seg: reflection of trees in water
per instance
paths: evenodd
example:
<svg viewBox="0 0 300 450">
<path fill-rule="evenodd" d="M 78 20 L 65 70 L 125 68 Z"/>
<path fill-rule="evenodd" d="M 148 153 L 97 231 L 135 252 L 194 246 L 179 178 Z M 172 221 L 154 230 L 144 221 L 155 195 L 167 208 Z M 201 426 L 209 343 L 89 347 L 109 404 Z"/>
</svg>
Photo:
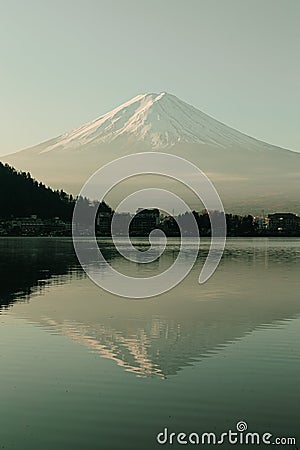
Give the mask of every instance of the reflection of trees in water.
<svg viewBox="0 0 300 450">
<path fill-rule="evenodd" d="M 7 307 L 16 301 L 28 301 L 33 294 L 39 294 L 43 292 L 47 286 L 64 284 L 75 278 L 84 278 L 85 274 L 79 264 L 73 248 L 72 240 L 67 238 L 41 238 L 19 237 L 17 238 L 0 238 L 0 309 Z M 109 241 L 100 243 L 101 249 L 105 258 L 110 261 L 120 255 Z"/>
<path fill-rule="evenodd" d="M 33 293 L 41 293 L 49 285 L 66 283 L 73 278 L 85 277 L 74 252 L 72 240 L 68 238 L 0 238 L 0 307 L 4 307 L 20 299 L 28 300 Z M 270 259 L 275 264 L 297 263 L 299 259 L 299 251 L 298 246 L 280 246 L 280 241 L 263 239 L 264 245 L 255 247 L 254 241 L 236 240 L 237 245 L 226 247 L 221 264 L 229 260 L 233 262 L 238 261 L 248 262 L 252 267 L 259 263 L 263 260 L 266 269 Z M 99 240 L 99 246 L 106 260 L 110 262 L 122 258 L 123 267 L 119 266 L 119 270 L 127 270 L 131 263 L 121 257 L 110 239 Z M 178 255 L 179 240 L 174 240 L 169 242 L 166 250 L 167 256 L 171 263 L 175 260 Z M 131 243 L 142 252 L 150 246 L 146 238 L 141 239 L 137 238 Z M 199 254 L 199 261 L 204 262 L 208 251 L 209 241 L 207 241 Z M 185 256 L 189 257 L 188 250 Z"/>
<path fill-rule="evenodd" d="M 0 270 L 1 274 L 0 291 L 0 307 L 6 307 L 15 301 L 22 299 L 27 301 L 33 293 L 40 293 L 51 284 L 62 284 L 74 277 L 83 277 L 83 272 L 79 269 L 72 245 L 70 240 L 27 238 L 4 238 L 0 240 Z"/>
<path fill-rule="evenodd" d="M 21 298 L 27 300 L 34 293 L 43 291 L 46 286 L 68 282 L 72 278 L 85 277 L 74 252 L 72 240 L 68 238 L 0 238 L 0 306 L 4 307 Z M 236 244 L 225 249 L 222 263 L 230 261 L 242 261 L 252 267 L 264 261 L 264 267 L 268 267 L 269 260 L 276 264 L 296 264 L 299 260 L 299 249 L 297 245 L 293 246 L 280 245 L 280 241 L 265 239 L 263 245 L 255 247 L 254 241 L 236 240 Z M 106 260 L 110 262 L 122 258 L 122 268 L 118 262 L 119 270 L 127 270 L 131 264 L 120 255 L 110 239 L 99 240 L 99 246 Z M 168 260 L 172 263 L 178 255 L 179 240 L 171 240 L 166 250 Z M 146 238 L 133 240 L 133 246 L 144 252 L 150 246 Z M 207 241 L 199 254 L 199 261 L 204 263 L 208 250 L 209 241 Z M 188 250 L 185 257 L 189 258 Z M 155 269 L 154 264 L 150 269 Z"/>
</svg>

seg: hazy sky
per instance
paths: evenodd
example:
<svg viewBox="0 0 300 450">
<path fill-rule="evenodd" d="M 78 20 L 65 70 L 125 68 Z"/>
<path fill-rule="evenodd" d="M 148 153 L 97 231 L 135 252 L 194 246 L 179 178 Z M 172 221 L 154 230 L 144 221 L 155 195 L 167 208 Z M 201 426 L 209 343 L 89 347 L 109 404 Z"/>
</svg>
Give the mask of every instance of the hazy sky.
<svg viewBox="0 0 300 450">
<path fill-rule="evenodd" d="M 190 103 L 221 121 L 253 136 L 284 147 L 300 151 L 299 119 L 300 115 L 300 0 L 95 0 L 0 0 L 0 42 L 1 62 L 0 81 L 1 95 L 0 118 L 0 154 L 11 152 L 56 136 L 99 116 L 139 93 L 167 91 Z"/>
</svg>

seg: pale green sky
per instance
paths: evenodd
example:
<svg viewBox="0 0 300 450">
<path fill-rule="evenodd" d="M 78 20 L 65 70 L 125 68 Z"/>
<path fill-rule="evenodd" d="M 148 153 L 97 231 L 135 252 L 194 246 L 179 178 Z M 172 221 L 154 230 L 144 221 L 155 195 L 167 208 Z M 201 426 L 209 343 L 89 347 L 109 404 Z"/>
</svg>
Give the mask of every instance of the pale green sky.
<svg viewBox="0 0 300 450">
<path fill-rule="evenodd" d="M 0 118 L 0 154 L 8 153 L 53 137 L 97 117 L 139 93 L 167 91 L 190 103 L 221 121 L 253 136 L 284 147 L 300 151 L 299 119 L 300 115 L 300 0 L 117 0 L 0 0 L 0 48 L 1 60 L 0 83 L 1 95 Z"/>
</svg>

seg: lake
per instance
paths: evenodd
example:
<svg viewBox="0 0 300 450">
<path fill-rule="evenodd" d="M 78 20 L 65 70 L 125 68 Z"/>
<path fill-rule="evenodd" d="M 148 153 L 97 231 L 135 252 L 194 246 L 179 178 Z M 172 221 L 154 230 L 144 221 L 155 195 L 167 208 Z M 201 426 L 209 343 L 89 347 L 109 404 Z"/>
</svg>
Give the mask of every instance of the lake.
<svg viewBox="0 0 300 450">
<path fill-rule="evenodd" d="M 155 437 L 166 429 L 177 434 L 212 432 L 220 435 L 230 429 L 235 431 L 237 422 L 246 421 L 249 431 L 271 434 L 275 437 L 298 437 L 298 444 L 286 446 L 293 449 L 299 447 L 300 312 L 299 287 L 300 239 L 269 238 L 228 238 L 225 252 L 219 267 L 211 279 L 203 285 L 196 283 L 209 245 L 208 239 L 203 241 L 196 264 L 186 279 L 171 291 L 150 299 L 131 300 L 114 296 L 100 289 L 85 275 L 76 258 L 71 240 L 67 238 L 0 238 L 0 265 L 1 275 L 0 298 L 0 353 L 1 369 L 0 448 L 24 450 L 120 450 L 144 450 L 160 448 Z M 165 252 L 158 261 L 148 264 L 128 264 L 115 250 L 108 239 L 99 243 L 108 261 L 120 271 L 147 276 L 171 265 L 178 253 L 178 240 L 170 239 Z M 148 245 L 144 239 L 134 239 L 135 245 L 142 250 Z M 185 447 L 176 443 L 164 447 L 179 448 Z M 220 448 L 232 448 L 228 443 Z"/>
</svg>

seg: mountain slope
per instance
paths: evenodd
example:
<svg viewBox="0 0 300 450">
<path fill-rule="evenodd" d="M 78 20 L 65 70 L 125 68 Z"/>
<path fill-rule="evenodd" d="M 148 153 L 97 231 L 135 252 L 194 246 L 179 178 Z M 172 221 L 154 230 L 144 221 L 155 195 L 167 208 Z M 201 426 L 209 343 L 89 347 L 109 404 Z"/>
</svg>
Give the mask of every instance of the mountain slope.
<svg viewBox="0 0 300 450">
<path fill-rule="evenodd" d="M 257 212 L 263 209 L 270 211 L 279 209 L 300 212 L 298 193 L 300 189 L 300 154 L 268 144 L 248 136 L 221 123 L 174 96 L 166 93 L 156 94 L 152 93 L 139 95 L 95 120 L 67 133 L 31 148 L 9 155 L 2 159 L 23 170 L 28 170 L 36 177 L 55 187 L 63 188 L 76 195 L 88 177 L 104 164 L 118 157 L 134 153 L 152 150 L 168 152 L 188 159 L 208 174 L 216 186 L 227 209 L 239 212 Z M 108 200 L 113 206 L 122 198 L 119 194 Z M 119 192 L 128 194 L 134 190 L 132 186 Z M 190 206 L 200 209 L 191 198 Z M 143 187 L 139 180 L 134 187 Z"/>
</svg>

